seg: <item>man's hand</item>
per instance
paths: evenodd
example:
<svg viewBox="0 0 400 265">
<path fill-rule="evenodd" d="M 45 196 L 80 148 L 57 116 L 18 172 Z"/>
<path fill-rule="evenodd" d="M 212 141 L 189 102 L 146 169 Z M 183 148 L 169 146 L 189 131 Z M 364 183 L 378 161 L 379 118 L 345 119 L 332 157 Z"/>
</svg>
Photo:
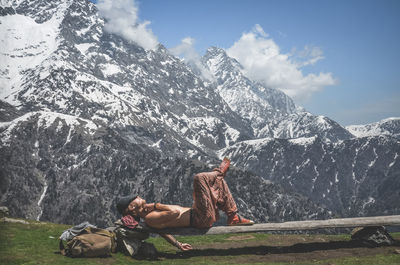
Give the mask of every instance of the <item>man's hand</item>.
<svg viewBox="0 0 400 265">
<path fill-rule="evenodd" d="M 154 205 L 156 204 L 152 203 L 147 203 L 149 204 L 145 204 L 144 206 L 144 210 L 147 214 L 148 213 L 154 210 Z"/>
<path fill-rule="evenodd" d="M 186 243 L 182 243 L 176 240 L 172 235 L 166 234 L 160 234 L 160 236 L 161 236 L 165 239 L 172 245 L 183 251 L 193 250 L 191 249 L 193 249 L 191 245 Z"/>
<path fill-rule="evenodd" d="M 180 250 L 185 251 L 191 250 L 193 249 L 191 245 L 187 243 L 182 243 L 178 242 L 178 246 L 177 246 Z"/>
</svg>

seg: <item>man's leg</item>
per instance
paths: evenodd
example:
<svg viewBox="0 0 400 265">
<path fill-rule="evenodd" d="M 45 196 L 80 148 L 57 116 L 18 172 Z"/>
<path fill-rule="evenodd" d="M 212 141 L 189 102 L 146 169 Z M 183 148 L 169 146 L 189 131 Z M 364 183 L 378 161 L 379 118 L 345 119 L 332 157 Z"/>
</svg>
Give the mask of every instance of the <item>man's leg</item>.
<svg viewBox="0 0 400 265">
<path fill-rule="evenodd" d="M 215 191 L 211 188 L 215 182 L 218 172 L 207 172 L 205 173 L 200 173 L 194 176 L 193 187 L 193 197 L 194 201 L 193 205 L 192 226 L 199 228 L 207 228 L 211 227 L 213 223 L 217 220 L 218 216 L 217 201 L 217 195 Z"/>
<path fill-rule="evenodd" d="M 222 177 L 217 177 L 216 182 L 218 187 L 219 193 L 217 204 L 218 208 L 223 211 L 225 212 L 228 217 L 232 217 L 238 212 L 237 207 L 232 195 L 226 182 Z"/>
<path fill-rule="evenodd" d="M 199 228 L 209 228 L 218 218 L 218 211 L 219 209 L 225 212 L 228 217 L 228 225 L 244 225 L 253 224 L 254 222 L 241 217 L 237 214 L 237 207 L 232 195 L 227 184 L 224 179 L 224 176 L 217 171 L 200 173 L 194 177 L 193 188 L 193 195 L 194 201 L 193 205 L 192 226 Z"/>
<path fill-rule="evenodd" d="M 218 208 L 219 209 L 225 212 L 228 218 L 227 223 L 229 225 L 250 225 L 254 224 L 254 222 L 245 218 L 242 217 L 237 214 L 238 210 L 235 202 L 227 184 L 225 180 L 224 179 L 223 175 L 219 175 L 216 179 L 214 187 L 215 188 L 219 191 L 217 204 Z"/>
</svg>

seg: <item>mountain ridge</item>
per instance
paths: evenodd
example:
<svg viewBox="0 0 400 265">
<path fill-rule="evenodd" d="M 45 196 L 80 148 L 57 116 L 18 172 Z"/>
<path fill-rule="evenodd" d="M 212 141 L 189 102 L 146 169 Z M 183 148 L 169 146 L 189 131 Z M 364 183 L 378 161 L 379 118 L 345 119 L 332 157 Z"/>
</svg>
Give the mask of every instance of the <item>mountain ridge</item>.
<svg viewBox="0 0 400 265">
<path fill-rule="evenodd" d="M 399 132 L 400 124 L 400 118 L 398 117 L 390 117 L 392 118 L 387 118 L 380 121 L 368 124 L 362 125 L 352 125 L 346 126 L 346 129 L 350 132 L 357 137 L 362 137 L 382 135 L 390 135 L 399 138 L 400 136 L 400 130 Z"/>
<path fill-rule="evenodd" d="M 237 60 L 230 58 L 224 50 L 220 48 L 213 47 L 208 49 L 206 54 L 203 57 L 203 63 L 213 75 L 216 81 L 217 89 L 221 96 L 233 110 L 244 119 L 248 119 L 254 131 L 257 138 L 269 137 L 278 138 L 289 138 L 308 137 L 314 135 L 319 135 L 328 141 L 335 141 L 348 139 L 354 137 L 347 130 L 334 121 L 324 116 L 316 116 L 308 112 L 303 108 L 296 105 L 289 97 L 279 90 L 265 87 L 257 82 L 253 82 L 242 73 L 243 68 Z"/>
</svg>

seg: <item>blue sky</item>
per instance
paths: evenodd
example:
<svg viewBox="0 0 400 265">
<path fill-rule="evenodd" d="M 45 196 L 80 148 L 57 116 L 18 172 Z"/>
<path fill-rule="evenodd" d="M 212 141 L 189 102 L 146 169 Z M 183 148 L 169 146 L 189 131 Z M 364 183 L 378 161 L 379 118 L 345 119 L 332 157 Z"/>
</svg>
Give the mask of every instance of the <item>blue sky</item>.
<svg viewBox="0 0 400 265">
<path fill-rule="evenodd" d="M 253 34 L 255 47 L 263 41 L 270 41 L 270 45 L 277 47 L 284 62 L 300 74 L 301 82 L 313 82 L 315 89 L 283 90 L 292 96 L 298 104 L 315 114 L 328 116 L 343 125 L 371 123 L 387 117 L 400 117 L 400 0 L 306 0 L 302 1 L 288 0 L 228 0 L 201 1 L 167 0 L 122 0 L 125 5 L 136 4 L 135 17 L 137 23 L 150 22 L 143 26 L 155 36 L 159 42 L 168 48 L 173 48 L 182 44 L 182 39 L 191 38 L 191 44 L 198 54 L 203 55 L 208 47 L 213 46 L 224 48 L 244 59 L 245 54 L 241 51 L 235 53 L 233 46 L 241 42 L 246 34 Z M 269 83 L 261 77 L 263 68 L 256 69 L 249 67 L 249 71 L 259 71 L 254 77 Z M 316 61 L 299 66 L 300 60 L 311 62 L 311 58 Z M 290 80 L 294 84 L 300 80 Z M 285 82 L 277 84 L 284 86 Z"/>
</svg>

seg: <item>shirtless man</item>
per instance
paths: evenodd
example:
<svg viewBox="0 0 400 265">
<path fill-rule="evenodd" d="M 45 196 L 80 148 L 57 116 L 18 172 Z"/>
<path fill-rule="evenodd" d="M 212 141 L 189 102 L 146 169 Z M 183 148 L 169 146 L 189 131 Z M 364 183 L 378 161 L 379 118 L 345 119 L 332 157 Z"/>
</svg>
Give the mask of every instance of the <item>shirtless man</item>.
<svg viewBox="0 0 400 265">
<path fill-rule="evenodd" d="M 177 205 L 169 205 L 158 203 L 148 203 L 142 198 L 138 196 L 134 197 L 126 197 L 118 202 L 117 207 L 119 212 L 123 215 L 129 215 L 142 218 L 148 226 L 158 229 L 180 227 L 210 228 L 215 221 L 219 218 L 219 210 L 224 211 L 228 217 L 228 221 L 227 225 L 252 225 L 254 222 L 241 217 L 237 213 L 237 207 L 226 183 L 224 179 L 230 164 L 230 160 L 225 158 L 219 167 L 210 172 L 200 173 L 194 176 L 193 187 L 193 196 L 194 200 L 192 208 L 184 207 Z M 178 242 L 172 235 L 162 234 L 161 236 L 166 239 L 169 243 L 184 251 L 192 249 L 191 244 L 182 243 Z"/>
</svg>

